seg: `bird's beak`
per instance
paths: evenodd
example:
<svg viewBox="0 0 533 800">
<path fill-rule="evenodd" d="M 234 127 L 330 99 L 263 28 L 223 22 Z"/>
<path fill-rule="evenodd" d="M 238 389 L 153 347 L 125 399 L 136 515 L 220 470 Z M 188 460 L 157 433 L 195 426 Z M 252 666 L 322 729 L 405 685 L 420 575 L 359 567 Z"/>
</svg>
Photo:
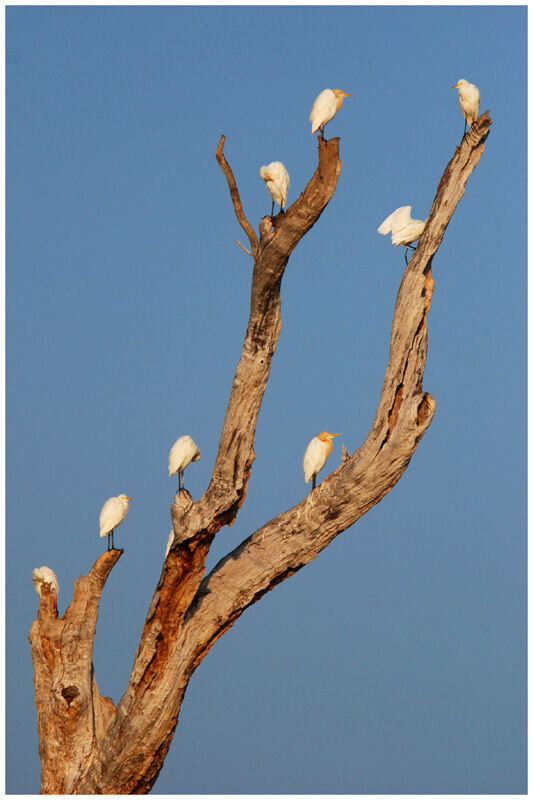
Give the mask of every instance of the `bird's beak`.
<svg viewBox="0 0 533 800">
<path fill-rule="evenodd" d="M 267 175 L 262 178 L 266 181 L 271 180 L 273 180 L 271 176 Z"/>
<path fill-rule="evenodd" d="M 338 436 L 341 434 L 339 433 L 333 433 L 328 435 L 332 438 L 336 436 Z"/>
<path fill-rule="evenodd" d="M 130 501 L 134 498 L 131 497 L 126 497 L 127 500 Z"/>
<path fill-rule="evenodd" d="M 451 88 L 459 88 L 459 86 L 460 85 L 456 84 L 450 87 Z"/>
<path fill-rule="evenodd" d="M 343 96 L 353 96 L 353 94 L 351 93 L 349 93 L 342 91 Z"/>
</svg>

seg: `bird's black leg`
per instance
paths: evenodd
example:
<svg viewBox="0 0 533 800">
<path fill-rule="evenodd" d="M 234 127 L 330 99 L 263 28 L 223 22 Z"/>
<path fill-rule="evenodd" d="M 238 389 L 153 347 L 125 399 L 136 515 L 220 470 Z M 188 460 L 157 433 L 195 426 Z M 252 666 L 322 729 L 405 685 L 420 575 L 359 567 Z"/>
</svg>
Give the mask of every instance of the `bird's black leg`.
<svg viewBox="0 0 533 800">
<path fill-rule="evenodd" d="M 274 207 L 274 199 L 272 199 L 271 216 L 270 214 L 271 218 L 273 217 Z"/>
<path fill-rule="evenodd" d="M 111 549 L 113 550 L 115 549 L 114 544 L 114 528 L 111 532 Z"/>
<path fill-rule="evenodd" d="M 417 249 L 413 246 L 409 244 L 407 244 L 406 247 L 405 254 L 404 254 L 406 265 L 408 264 L 407 255 L 408 249 L 416 250 L 414 249 Z"/>
<path fill-rule="evenodd" d="M 312 490 L 314 490 L 316 485 L 316 473 L 312 478 Z"/>
</svg>

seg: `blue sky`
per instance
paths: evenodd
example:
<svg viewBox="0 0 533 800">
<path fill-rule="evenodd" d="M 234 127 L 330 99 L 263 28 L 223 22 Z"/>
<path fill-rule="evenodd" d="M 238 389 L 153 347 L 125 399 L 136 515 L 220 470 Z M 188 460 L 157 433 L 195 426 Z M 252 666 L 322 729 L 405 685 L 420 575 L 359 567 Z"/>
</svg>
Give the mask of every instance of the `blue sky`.
<svg viewBox="0 0 533 800">
<path fill-rule="evenodd" d="M 45 563 L 58 575 L 60 615 L 71 600 L 72 580 L 87 572 L 105 545 L 98 537 L 98 515 L 105 498 L 123 491 L 135 498 L 115 542 L 126 551 L 104 589 L 93 658 L 100 692 L 120 700 L 166 547 L 175 481 L 167 478 L 168 451 L 179 434 L 193 434 L 204 456 L 186 471 L 186 485 L 196 499 L 207 487 L 248 314 L 251 260 L 233 241 L 242 238 L 214 152 L 222 132 L 247 215 L 254 227 L 271 206 L 258 167 L 276 159 L 290 170 L 289 205 L 302 191 L 317 163 L 308 117 L 314 98 L 326 86 L 354 93 L 325 131 L 340 138 L 342 170 L 336 194 L 319 221 L 292 255 L 282 285 L 283 326 L 257 429 L 256 458 L 245 504 L 234 526 L 217 534 L 208 568 L 268 519 L 298 502 L 306 491 L 301 461 L 308 441 L 322 428 L 341 432 L 327 466 L 337 466 L 343 442 L 350 452 L 361 444 L 372 422 L 385 370 L 394 302 L 404 266 L 403 252 L 375 230 L 398 205 L 412 205 L 414 218 L 427 216 L 441 175 L 461 138 L 464 122 L 453 85 L 462 76 L 481 88 L 480 112 L 490 108 L 493 125 L 482 160 L 468 183 L 433 264 L 435 288 L 429 319 L 429 350 L 424 386 L 437 400 L 436 416 L 402 479 L 385 499 L 306 567 L 253 606 L 214 647 L 190 681 L 178 727 L 154 793 L 520 793 L 526 791 L 526 427 L 526 7 L 40 7 L 6 9 L 7 632 L 6 649 L 7 792 L 35 793 L 40 784 L 30 650 L 26 635 L 38 608 L 30 571 Z"/>
</svg>

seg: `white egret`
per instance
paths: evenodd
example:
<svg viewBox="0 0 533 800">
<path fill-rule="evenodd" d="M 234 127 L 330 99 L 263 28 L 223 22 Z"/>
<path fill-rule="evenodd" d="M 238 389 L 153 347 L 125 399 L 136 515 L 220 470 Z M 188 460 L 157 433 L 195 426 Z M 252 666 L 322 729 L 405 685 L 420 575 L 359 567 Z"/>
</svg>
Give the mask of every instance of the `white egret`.
<svg viewBox="0 0 533 800">
<path fill-rule="evenodd" d="M 339 89 L 325 89 L 315 99 L 310 115 L 310 120 L 312 124 L 311 133 L 314 134 L 319 128 L 324 138 L 324 125 L 333 118 L 344 102 L 344 98 L 354 96 Z"/>
<path fill-rule="evenodd" d="M 177 472 L 178 476 L 178 494 L 183 487 L 183 471 L 191 461 L 196 462 L 201 458 L 201 452 L 190 435 L 185 435 L 178 438 L 170 450 L 168 466 L 169 470 L 169 477 Z"/>
<path fill-rule="evenodd" d="M 56 576 L 52 569 L 46 566 L 42 566 L 39 568 L 34 568 L 32 574 L 32 579 L 36 592 L 40 597 L 43 583 L 47 583 L 50 584 L 50 590 L 55 592 L 56 596 L 58 594 L 59 590 L 57 577 Z"/>
<path fill-rule="evenodd" d="M 463 114 L 465 118 L 464 135 L 466 134 L 466 128 L 467 122 L 471 127 L 477 118 L 479 109 L 480 99 L 480 93 L 478 88 L 474 84 L 470 83 L 463 78 L 450 88 L 458 88 L 459 103 Z"/>
<path fill-rule="evenodd" d="M 312 489 L 314 489 L 316 484 L 316 476 L 323 467 L 332 450 L 333 445 L 332 438 L 339 435 L 338 433 L 330 433 L 324 430 L 311 440 L 305 452 L 303 463 L 304 477 L 307 484 L 312 477 Z"/>
<path fill-rule="evenodd" d="M 383 235 L 392 233 L 391 240 L 393 245 L 397 246 L 402 245 L 406 245 L 405 260 L 407 264 L 407 250 L 410 246 L 412 248 L 411 243 L 420 237 L 424 229 L 427 220 L 420 220 L 412 219 L 410 215 L 412 206 L 404 206 L 397 209 L 388 217 L 383 222 L 378 228 L 377 232 Z"/>
<path fill-rule="evenodd" d="M 289 185 L 289 175 L 287 170 L 283 163 L 279 161 L 274 161 L 267 165 L 261 167 L 259 173 L 261 178 L 266 182 L 266 186 L 272 197 L 272 205 L 271 216 L 273 216 L 274 206 L 274 202 L 278 203 L 282 212 L 286 202 L 287 192 Z"/>
<path fill-rule="evenodd" d="M 100 537 L 108 536 L 107 549 L 114 549 L 114 530 L 123 520 L 128 512 L 129 502 L 133 499 L 124 494 L 118 496 L 109 498 L 104 504 L 101 510 L 99 519 L 100 531 Z M 111 548 L 109 547 L 110 541 L 111 536 Z"/>
</svg>

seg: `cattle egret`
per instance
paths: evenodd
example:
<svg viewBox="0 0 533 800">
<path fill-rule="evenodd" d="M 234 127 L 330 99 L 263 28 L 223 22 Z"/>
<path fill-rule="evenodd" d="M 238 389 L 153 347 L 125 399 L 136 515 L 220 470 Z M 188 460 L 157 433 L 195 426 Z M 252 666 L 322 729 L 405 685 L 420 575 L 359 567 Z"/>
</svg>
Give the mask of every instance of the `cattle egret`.
<svg viewBox="0 0 533 800">
<path fill-rule="evenodd" d="M 43 583 L 47 583 L 50 584 L 50 590 L 55 592 L 57 596 L 59 590 L 57 577 L 56 576 L 52 569 L 46 566 L 41 566 L 43 567 L 33 569 L 32 576 L 32 581 L 38 595 L 41 596 L 41 591 Z"/>
<path fill-rule="evenodd" d="M 201 452 L 190 435 L 184 435 L 177 439 L 170 451 L 169 456 L 169 477 L 177 472 L 178 476 L 178 494 L 183 487 L 183 471 L 191 461 L 196 462 L 201 458 Z"/>
<path fill-rule="evenodd" d="M 312 477 L 312 489 L 314 489 L 316 484 L 316 476 L 324 466 L 327 458 L 331 453 L 333 445 L 332 438 L 339 435 L 338 433 L 330 433 L 324 430 L 311 440 L 305 452 L 303 463 L 304 477 L 307 484 Z"/>
<path fill-rule="evenodd" d="M 420 237 L 424 229 L 427 220 L 420 220 L 412 219 L 410 215 L 412 206 L 405 206 L 397 209 L 388 217 L 382 223 L 377 230 L 377 232 L 384 235 L 392 233 L 391 240 L 393 245 L 397 246 L 402 245 L 406 245 L 405 258 L 407 264 L 407 248 L 411 247 L 411 243 Z"/>
<path fill-rule="evenodd" d="M 266 182 L 266 186 L 272 197 L 272 205 L 271 216 L 273 216 L 274 206 L 275 201 L 280 207 L 282 212 L 286 202 L 287 192 L 289 185 L 289 175 L 287 170 L 283 163 L 278 161 L 273 161 L 269 165 L 261 167 L 259 173 L 261 178 Z"/>
<path fill-rule="evenodd" d="M 121 523 L 125 517 L 129 507 L 129 501 L 133 499 L 124 494 L 118 496 L 109 498 L 104 504 L 101 510 L 99 521 L 100 529 L 100 537 L 108 536 L 107 549 L 114 549 L 114 529 Z M 111 548 L 109 547 L 110 541 L 111 536 Z"/>
<path fill-rule="evenodd" d="M 310 115 L 310 120 L 312 124 L 311 133 L 314 134 L 319 128 L 324 138 L 324 125 L 333 118 L 344 102 L 344 98 L 354 96 L 339 89 L 325 89 L 315 99 Z"/>
<path fill-rule="evenodd" d="M 470 83 L 463 78 L 450 88 L 458 88 L 459 103 L 463 114 L 465 118 L 464 135 L 466 134 L 466 128 L 467 122 L 471 127 L 477 118 L 479 109 L 480 99 L 480 93 L 478 88 L 474 84 Z"/>
</svg>

